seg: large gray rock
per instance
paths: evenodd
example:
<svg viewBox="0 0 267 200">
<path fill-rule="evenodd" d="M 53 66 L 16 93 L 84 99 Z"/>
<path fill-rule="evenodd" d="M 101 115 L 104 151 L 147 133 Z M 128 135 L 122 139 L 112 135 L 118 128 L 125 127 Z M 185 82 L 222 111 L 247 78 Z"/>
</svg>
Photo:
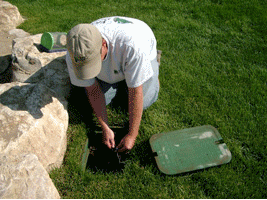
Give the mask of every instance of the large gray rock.
<svg viewBox="0 0 267 200">
<path fill-rule="evenodd" d="M 30 34 L 20 29 L 13 29 L 7 32 L 3 31 L 0 30 L 0 44 L 1 48 L 0 49 L 0 84 L 3 83 L 8 83 L 12 81 L 12 74 L 11 63 L 11 54 L 12 44 L 12 40 L 16 38 L 26 37 L 30 35 Z"/>
<path fill-rule="evenodd" d="M 20 13 L 17 7 L 13 5 L 8 2 L 4 1 L 0 1 L 0 30 L 9 30 L 13 29 L 22 23 L 24 20 L 20 14 Z"/>
<path fill-rule="evenodd" d="M 67 142 L 66 139 L 66 135 L 68 124 L 68 114 L 66 110 L 67 103 L 64 99 L 60 97 L 52 90 L 42 84 L 36 84 L 18 83 L 14 82 L 12 83 L 0 84 L 0 153 L 10 154 L 33 153 L 38 156 L 39 161 L 43 164 L 44 168 L 49 172 L 52 168 L 61 166 L 66 149 Z"/>
<path fill-rule="evenodd" d="M 69 76 L 65 59 L 66 52 L 47 53 L 40 50 L 40 44 L 42 33 L 37 35 L 29 36 L 30 37 L 17 38 L 13 40 L 12 57 L 13 81 L 31 83 L 41 83 L 54 90 L 59 95 L 64 97 L 68 96 L 70 89 L 70 83 Z"/>
<path fill-rule="evenodd" d="M 12 80 L 11 59 L 12 40 L 17 37 L 24 37 L 30 35 L 24 31 L 20 29 L 15 29 L 15 27 L 21 24 L 24 20 L 20 14 L 16 6 L 13 5 L 6 1 L 4 1 L 0 0 L 0 54 L 0 84 L 3 83 L 11 82 Z"/>
<path fill-rule="evenodd" d="M 36 155 L 32 154 L 20 154 L 16 155 L 10 154 L 0 154 L 0 198 L 3 199 L 59 199 L 60 197 L 58 192 L 48 174 L 44 168 L 40 163 Z"/>
<path fill-rule="evenodd" d="M 30 198 L 37 199 L 42 198 L 51 199 L 60 197 L 53 183 L 49 177 L 48 173 L 53 167 L 58 167 L 62 164 L 64 155 L 66 150 L 66 134 L 68 123 L 68 115 L 66 109 L 66 101 L 62 97 L 67 95 L 69 90 L 69 79 L 66 68 L 65 59 L 65 53 L 44 55 L 37 49 L 40 42 L 41 35 L 29 37 L 30 34 L 20 29 L 14 29 L 24 21 L 17 8 L 9 3 L 5 1 L 0 0 L 0 198 L 16 199 Z M 27 82 L 36 84 L 17 83 L 1 84 L 2 83 L 11 82 L 13 77 L 15 81 Z M 14 64 L 15 74 L 11 69 L 11 63 L 12 59 Z M 15 46 L 13 56 L 11 56 L 13 46 Z M 14 39 L 28 37 L 24 40 Z"/>
<path fill-rule="evenodd" d="M 4 31 L 0 29 L 0 47 L 1 45 L 0 52 L 0 56 L 11 55 L 12 44 L 12 40 L 16 37 L 14 35 L 10 35 L 7 31 Z"/>
</svg>

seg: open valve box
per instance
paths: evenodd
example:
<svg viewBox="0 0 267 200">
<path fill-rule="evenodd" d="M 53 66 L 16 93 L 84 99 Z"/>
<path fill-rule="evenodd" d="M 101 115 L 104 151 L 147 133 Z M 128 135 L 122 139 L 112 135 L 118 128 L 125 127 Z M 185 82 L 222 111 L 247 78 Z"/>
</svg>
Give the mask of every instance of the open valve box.
<svg viewBox="0 0 267 200">
<path fill-rule="evenodd" d="M 231 161 L 232 155 L 222 138 L 218 131 L 213 127 L 209 125 L 191 128 L 164 133 L 155 134 L 149 139 L 149 143 L 152 150 L 151 156 L 155 157 L 155 160 L 160 171 L 165 174 L 172 175 L 184 173 L 225 164 Z M 89 161 L 88 157 L 90 153 L 90 148 L 89 139 L 87 139 L 82 160 L 82 169 L 85 170 Z M 113 156 L 118 156 L 119 163 L 120 165 L 120 160 L 119 155 L 115 152 L 113 152 Z M 112 157 L 111 154 L 107 156 Z"/>
</svg>

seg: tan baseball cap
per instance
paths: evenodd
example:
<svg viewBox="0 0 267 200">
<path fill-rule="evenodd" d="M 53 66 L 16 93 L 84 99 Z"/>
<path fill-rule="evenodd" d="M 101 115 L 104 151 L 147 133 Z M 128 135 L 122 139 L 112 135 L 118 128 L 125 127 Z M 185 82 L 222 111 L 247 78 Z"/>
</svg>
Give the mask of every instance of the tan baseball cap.
<svg viewBox="0 0 267 200">
<path fill-rule="evenodd" d="M 78 78 L 83 80 L 86 79 L 90 79 L 96 77 L 100 73 L 102 65 L 101 55 L 102 45 L 102 38 L 101 34 L 98 29 L 94 26 L 90 24 L 79 24 L 72 28 L 67 35 L 67 48 L 69 52 L 72 61 L 75 74 Z"/>
</svg>

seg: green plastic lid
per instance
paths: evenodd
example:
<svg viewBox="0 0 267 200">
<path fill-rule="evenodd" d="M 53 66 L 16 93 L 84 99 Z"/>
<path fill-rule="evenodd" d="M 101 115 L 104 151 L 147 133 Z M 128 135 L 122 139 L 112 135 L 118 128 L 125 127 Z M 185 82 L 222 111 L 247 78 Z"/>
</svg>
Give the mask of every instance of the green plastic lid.
<svg viewBox="0 0 267 200">
<path fill-rule="evenodd" d="M 47 32 L 43 33 L 43 34 L 41 38 L 41 45 L 49 50 L 51 50 L 53 48 L 54 44 L 54 39 L 52 34 L 48 32 Z"/>
<path fill-rule="evenodd" d="M 197 127 L 174 131 L 166 133 L 162 133 L 153 135 L 150 139 L 150 143 L 152 150 L 156 155 L 155 158 L 158 166 L 161 172 L 171 175 L 192 171 L 223 164 L 230 162 L 232 157 L 230 152 L 219 133 L 214 127 L 208 125 L 204 126 Z"/>
</svg>

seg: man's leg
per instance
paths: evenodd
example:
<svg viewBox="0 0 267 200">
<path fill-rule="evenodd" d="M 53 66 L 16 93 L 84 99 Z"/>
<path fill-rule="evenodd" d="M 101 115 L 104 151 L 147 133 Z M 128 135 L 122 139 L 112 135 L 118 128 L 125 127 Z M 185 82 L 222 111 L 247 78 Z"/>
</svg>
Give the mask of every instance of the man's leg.
<svg viewBox="0 0 267 200">
<path fill-rule="evenodd" d="M 159 77 L 159 63 L 157 62 L 157 58 L 155 58 L 155 59 L 151 61 L 152 66 L 154 73 L 153 77 L 152 77 L 147 81 L 143 84 L 143 91 L 144 99 L 143 108 L 146 109 L 154 103 L 158 98 L 159 88 L 160 90 L 158 75 Z"/>
</svg>

